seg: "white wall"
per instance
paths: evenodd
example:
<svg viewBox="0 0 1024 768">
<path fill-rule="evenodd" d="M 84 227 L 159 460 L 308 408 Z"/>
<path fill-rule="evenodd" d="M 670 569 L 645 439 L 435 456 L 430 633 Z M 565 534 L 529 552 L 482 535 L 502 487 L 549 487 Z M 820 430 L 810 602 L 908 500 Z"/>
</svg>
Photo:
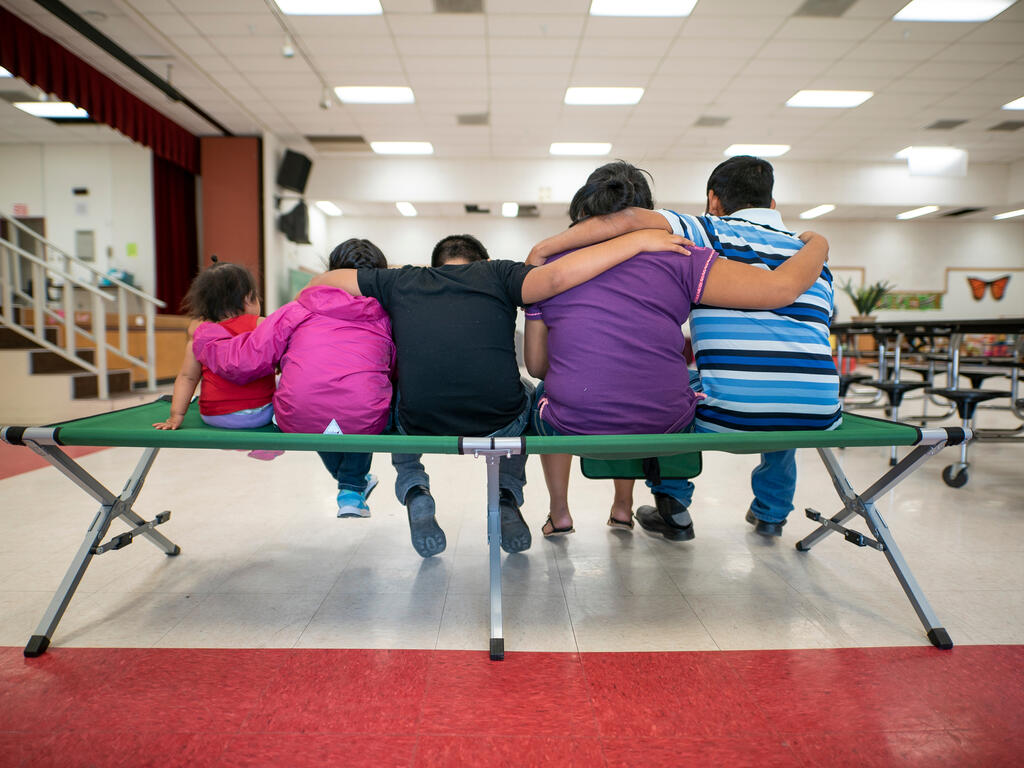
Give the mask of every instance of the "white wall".
<svg viewBox="0 0 1024 768">
<path fill-rule="evenodd" d="M 46 218 L 46 238 L 63 250 L 75 254 L 75 230 L 92 230 L 95 234 L 95 266 L 102 271 L 115 267 L 133 273 L 137 286 L 151 293 L 154 288 L 154 246 L 151 155 L 149 150 L 126 141 L 122 144 L 13 144 L 0 144 L 0 206 L 8 216 L 16 203 L 27 204 L 29 216 Z M 76 196 L 71 190 L 80 187 L 88 189 L 88 195 Z M 128 256 L 128 243 L 135 243 L 135 256 Z"/>
</svg>

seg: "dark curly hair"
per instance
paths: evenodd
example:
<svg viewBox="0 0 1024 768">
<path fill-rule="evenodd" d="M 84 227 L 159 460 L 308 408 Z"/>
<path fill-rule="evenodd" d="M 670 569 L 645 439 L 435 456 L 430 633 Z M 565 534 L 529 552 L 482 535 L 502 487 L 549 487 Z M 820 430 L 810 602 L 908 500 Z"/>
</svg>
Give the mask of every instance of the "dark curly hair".
<svg viewBox="0 0 1024 768">
<path fill-rule="evenodd" d="M 570 204 L 569 211 L 570 219 L 574 224 L 588 217 L 614 213 L 628 207 L 653 209 L 653 196 L 648 182 L 649 172 L 622 160 L 618 160 L 599 167 L 591 173 L 586 182 L 575 194 Z"/>
<path fill-rule="evenodd" d="M 771 204 L 774 180 L 772 165 L 766 160 L 751 156 L 734 156 L 719 164 L 712 172 L 707 183 L 707 190 L 716 193 L 726 216 L 745 208 L 768 208 Z"/>
<path fill-rule="evenodd" d="M 357 238 L 351 238 L 336 246 L 329 255 L 328 268 L 332 270 L 346 268 L 387 268 L 387 261 L 382 251 L 370 240 Z"/>
<path fill-rule="evenodd" d="M 243 314 L 247 300 L 258 298 L 255 280 L 247 268 L 238 264 L 219 262 L 199 273 L 192 282 L 181 304 L 182 311 L 193 318 L 216 322 Z"/>
<path fill-rule="evenodd" d="M 474 236 L 467 234 L 446 236 L 436 244 L 432 252 L 431 267 L 438 267 L 455 260 L 464 260 L 472 262 L 489 260 L 489 255 L 483 244 Z"/>
</svg>

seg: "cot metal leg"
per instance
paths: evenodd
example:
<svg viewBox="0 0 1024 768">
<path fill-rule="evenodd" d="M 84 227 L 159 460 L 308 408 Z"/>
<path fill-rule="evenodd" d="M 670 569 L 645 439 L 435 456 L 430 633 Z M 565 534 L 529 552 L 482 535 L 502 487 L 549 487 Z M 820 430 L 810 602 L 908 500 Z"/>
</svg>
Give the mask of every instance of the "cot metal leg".
<svg viewBox="0 0 1024 768">
<path fill-rule="evenodd" d="M 168 511 L 157 515 L 153 521 L 146 521 L 131 509 L 152 466 L 159 449 L 155 448 L 146 449 L 120 494 L 116 496 L 57 447 L 53 445 L 26 442 L 34 451 L 45 458 L 77 485 L 101 504 L 88 529 L 82 543 L 69 566 L 61 583 L 24 650 L 25 657 L 34 657 L 46 652 L 53 633 L 67 608 L 93 556 L 129 545 L 136 536 L 144 536 L 169 555 L 178 555 L 181 549 L 153 528 L 169 519 Z M 112 522 L 120 516 L 134 527 L 129 530 L 102 544 Z"/>
<path fill-rule="evenodd" d="M 875 505 L 875 500 L 886 493 L 911 473 L 921 464 L 945 446 L 945 441 L 919 446 L 860 495 L 856 494 L 832 451 L 827 448 L 817 448 L 845 508 L 827 520 L 813 510 L 807 510 L 808 517 L 820 523 L 820 527 L 795 545 L 798 550 L 807 551 L 818 541 L 833 532 L 843 533 L 846 540 L 861 546 L 866 546 L 883 551 L 890 565 L 925 629 L 930 642 L 938 648 L 949 649 L 953 644 L 948 632 L 943 628 L 912 573 L 885 522 Z M 855 515 L 863 517 L 875 540 L 844 527 L 843 523 Z"/>
<path fill-rule="evenodd" d="M 504 660 L 504 645 L 502 621 L 502 581 L 500 539 L 499 470 L 500 455 L 487 454 L 487 508 L 490 578 L 490 635 L 489 648 L 491 660 Z"/>
</svg>

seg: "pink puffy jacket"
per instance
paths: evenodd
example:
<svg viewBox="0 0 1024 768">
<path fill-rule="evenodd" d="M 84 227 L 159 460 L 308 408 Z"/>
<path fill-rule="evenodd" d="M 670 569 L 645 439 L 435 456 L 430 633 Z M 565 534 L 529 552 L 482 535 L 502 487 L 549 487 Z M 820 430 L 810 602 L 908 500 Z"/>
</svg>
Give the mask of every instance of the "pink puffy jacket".
<svg viewBox="0 0 1024 768">
<path fill-rule="evenodd" d="M 278 365 L 282 373 L 274 396 L 275 420 L 283 432 L 323 433 L 333 418 L 345 434 L 378 434 L 384 430 L 388 420 L 395 355 L 390 320 L 375 298 L 354 297 L 340 289 L 324 286 L 306 287 L 297 298 L 270 315 L 255 330 L 232 336 L 216 323 L 201 323 L 194 334 L 193 351 L 198 360 L 219 375 L 241 384 L 274 372 Z"/>
</svg>

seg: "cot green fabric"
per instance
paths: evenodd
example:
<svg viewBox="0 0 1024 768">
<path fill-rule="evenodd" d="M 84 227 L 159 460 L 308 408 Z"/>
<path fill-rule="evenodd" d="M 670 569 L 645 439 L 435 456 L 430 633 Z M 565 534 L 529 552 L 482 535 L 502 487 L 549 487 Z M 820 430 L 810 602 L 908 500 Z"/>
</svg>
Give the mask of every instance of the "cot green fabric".
<svg viewBox="0 0 1024 768">
<path fill-rule="evenodd" d="M 169 414 L 169 401 L 162 399 L 152 403 L 53 425 L 57 442 L 66 445 L 120 446 L 171 448 L 312 450 L 328 451 L 460 454 L 459 438 L 454 436 L 336 435 L 282 433 L 274 426 L 245 430 L 231 430 L 206 426 L 199 418 L 197 402 L 192 404 L 181 428 L 173 431 L 154 429 L 152 423 L 165 420 Z M 797 431 L 652 435 L 529 436 L 524 439 L 527 454 L 566 453 L 604 459 L 615 459 L 688 454 L 708 449 L 736 453 L 757 453 L 803 447 L 903 446 L 916 444 L 921 437 L 918 428 L 845 413 L 842 426 L 834 431 Z"/>
<path fill-rule="evenodd" d="M 612 459 L 600 459 L 584 456 L 581 461 L 581 474 L 590 479 L 611 479 L 615 478 L 638 479 L 647 479 L 644 469 L 644 458 Z M 659 468 L 659 476 L 663 479 L 693 478 L 698 476 L 702 469 L 701 453 L 697 452 L 670 456 L 658 456 Z"/>
</svg>

